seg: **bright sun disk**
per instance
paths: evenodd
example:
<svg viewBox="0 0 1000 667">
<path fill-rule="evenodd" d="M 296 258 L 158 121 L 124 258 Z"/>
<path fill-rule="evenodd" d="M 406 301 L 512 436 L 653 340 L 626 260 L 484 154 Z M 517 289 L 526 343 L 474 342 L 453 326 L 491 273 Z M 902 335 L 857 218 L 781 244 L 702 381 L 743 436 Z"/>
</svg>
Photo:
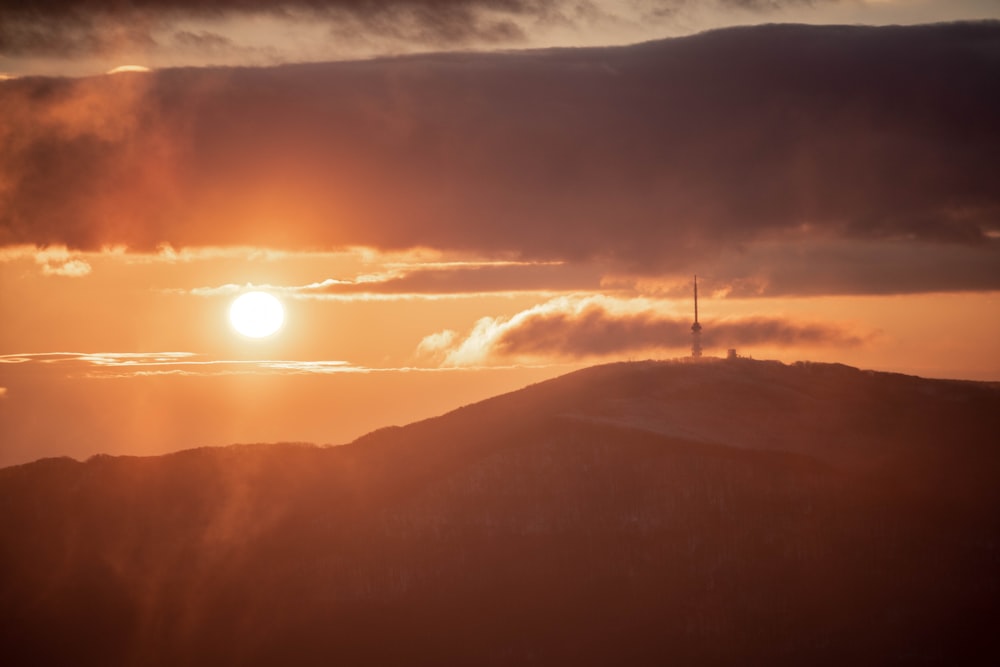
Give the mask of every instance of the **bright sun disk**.
<svg viewBox="0 0 1000 667">
<path fill-rule="evenodd" d="M 232 325 L 239 333 L 252 338 L 263 338 L 276 332 L 282 325 L 284 321 L 284 309 L 279 300 L 270 294 L 263 292 L 255 291 L 244 293 L 234 300 L 229 311 L 229 317 Z"/>
</svg>

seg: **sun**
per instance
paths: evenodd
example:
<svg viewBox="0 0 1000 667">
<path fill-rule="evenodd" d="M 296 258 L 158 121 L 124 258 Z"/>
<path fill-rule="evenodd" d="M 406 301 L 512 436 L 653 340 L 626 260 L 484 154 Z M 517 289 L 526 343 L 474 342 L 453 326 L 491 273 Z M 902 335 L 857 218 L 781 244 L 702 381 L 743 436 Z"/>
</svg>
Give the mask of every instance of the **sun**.
<svg viewBox="0 0 1000 667">
<path fill-rule="evenodd" d="M 254 291 L 242 294 L 232 302 L 229 312 L 229 318 L 232 325 L 240 334 L 253 338 L 261 338 L 269 336 L 276 332 L 282 325 L 284 321 L 284 310 L 280 301 L 269 293 Z"/>
</svg>

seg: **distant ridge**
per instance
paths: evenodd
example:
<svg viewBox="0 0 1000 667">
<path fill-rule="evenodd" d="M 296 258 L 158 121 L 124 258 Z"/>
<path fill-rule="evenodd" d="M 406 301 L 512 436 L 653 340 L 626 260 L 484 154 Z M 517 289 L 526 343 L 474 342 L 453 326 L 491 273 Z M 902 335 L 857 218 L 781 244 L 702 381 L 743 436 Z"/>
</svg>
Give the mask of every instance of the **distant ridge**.
<svg viewBox="0 0 1000 667">
<path fill-rule="evenodd" d="M 990 622 L 1000 614 L 1000 390 L 995 383 L 932 380 L 826 364 L 706 359 L 695 362 L 628 362 L 588 368 L 403 427 L 381 429 L 340 448 L 295 444 L 205 448 L 157 457 L 95 457 L 85 462 L 52 458 L 0 470 L 0 640 L 5 664 L 145 665 L 508 664 L 640 665 L 989 664 L 1000 658 Z"/>
<path fill-rule="evenodd" d="M 960 380 L 936 380 L 907 375 L 859 369 L 842 364 L 803 362 L 787 365 L 778 361 L 705 357 L 657 361 L 621 362 L 589 367 L 405 427 L 414 429 L 441 420 L 460 421 L 459 415 L 471 411 L 482 424 L 489 420 L 547 416 L 609 423 L 624 427 L 744 448 L 798 452 L 826 460 L 849 463 L 872 462 L 896 449 L 886 437 L 907 438 L 907 448 L 935 449 L 945 439 L 965 440 L 1000 434 L 1000 415 L 994 410 L 1000 397 L 1000 384 Z M 387 435 L 387 430 L 358 439 L 365 442 Z M 892 412 L 899 409 L 913 410 L 904 419 Z M 808 431 L 809 439 L 799 437 Z"/>
</svg>

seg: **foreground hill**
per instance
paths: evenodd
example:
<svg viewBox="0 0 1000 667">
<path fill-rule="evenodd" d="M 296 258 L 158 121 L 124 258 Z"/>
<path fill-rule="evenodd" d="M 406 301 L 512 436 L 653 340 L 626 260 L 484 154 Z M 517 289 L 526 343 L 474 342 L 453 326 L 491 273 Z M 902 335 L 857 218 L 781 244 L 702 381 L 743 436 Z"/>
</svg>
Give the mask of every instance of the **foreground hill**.
<svg viewBox="0 0 1000 667">
<path fill-rule="evenodd" d="M 5 664 L 144 665 L 215 664 L 574 664 L 995 664 L 1000 655 L 993 633 L 1000 608 L 1000 388 L 993 384 L 932 380 L 818 364 L 707 360 L 702 363 L 646 362 L 594 367 L 404 427 L 383 429 L 344 446 L 263 445 L 191 450 L 158 458 L 95 457 L 83 463 L 56 458 L 0 470 L 0 656 Z"/>
</svg>

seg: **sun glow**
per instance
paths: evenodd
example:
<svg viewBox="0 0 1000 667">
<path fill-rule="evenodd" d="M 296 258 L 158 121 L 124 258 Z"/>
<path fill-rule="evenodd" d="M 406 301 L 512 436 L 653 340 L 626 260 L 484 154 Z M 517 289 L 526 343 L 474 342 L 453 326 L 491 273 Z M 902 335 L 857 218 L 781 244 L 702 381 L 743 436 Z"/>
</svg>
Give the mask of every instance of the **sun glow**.
<svg viewBox="0 0 1000 667">
<path fill-rule="evenodd" d="M 232 326 L 242 335 L 253 338 L 262 338 L 274 334 L 282 325 L 284 321 L 284 308 L 278 299 L 268 293 L 255 291 L 244 293 L 233 301 L 229 311 L 229 316 Z"/>
</svg>

